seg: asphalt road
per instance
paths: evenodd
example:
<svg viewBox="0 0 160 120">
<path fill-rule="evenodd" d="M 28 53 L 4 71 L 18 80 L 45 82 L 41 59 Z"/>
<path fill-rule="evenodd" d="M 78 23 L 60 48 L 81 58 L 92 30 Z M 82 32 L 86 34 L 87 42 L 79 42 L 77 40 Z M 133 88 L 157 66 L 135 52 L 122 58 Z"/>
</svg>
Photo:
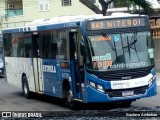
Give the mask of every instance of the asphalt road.
<svg viewBox="0 0 160 120">
<path fill-rule="evenodd" d="M 160 107 L 160 85 L 158 85 L 159 89 L 158 87 L 157 92 L 158 92 L 156 96 L 145 98 L 139 99 L 141 100 L 137 100 L 131 104 L 133 105 L 131 106 L 140 107 L 147 107 L 151 108 Z"/>
<path fill-rule="evenodd" d="M 141 107 L 150 107 L 148 108 L 160 107 L 160 73 L 157 73 L 157 95 L 152 97 L 144 98 L 143 98 L 132 103 L 132 106 Z"/>
<path fill-rule="evenodd" d="M 32 99 L 27 99 L 24 97 L 21 89 L 16 87 L 9 84 L 4 81 L 4 78 L 0 78 L 0 111 L 71 111 L 66 107 L 59 101 L 58 100 L 58 104 L 53 104 L 56 102 L 55 99 L 49 100 L 48 98 L 46 99 L 42 98 L 42 96 L 36 96 Z"/>
</svg>

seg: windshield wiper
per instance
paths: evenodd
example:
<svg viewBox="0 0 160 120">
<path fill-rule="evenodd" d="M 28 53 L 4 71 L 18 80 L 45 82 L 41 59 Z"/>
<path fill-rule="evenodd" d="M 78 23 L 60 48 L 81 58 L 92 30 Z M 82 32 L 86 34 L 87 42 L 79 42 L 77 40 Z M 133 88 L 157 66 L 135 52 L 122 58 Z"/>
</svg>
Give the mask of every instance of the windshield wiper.
<svg viewBox="0 0 160 120">
<path fill-rule="evenodd" d="M 128 48 L 129 55 L 129 59 L 131 59 L 130 50 L 130 48 L 131 44 L 129 44 L 128 35 L 127 38 L 127 45 L 129 46 L 125 46 Z"/>
<path fill-rule="evenodd" d="M 127 37 L 127 46 L 123 47 L 124 48 L 128 48 L 129 55 L 129 59 L 131 59 L 131 53 L 130 49 L 134 49 L 138 58 L 139 62 L 140 61 L 136 47 L 135 43 L 137 42 L 137 35 L 134 34 L 134 36 L 132 36 L 130 41 L 129 43 L 128 36 Z"/>
<path fill-rule="evenodd" d="M 129 48 L 136 49 L 131 47 L 134 45 L 135 46 L 136 41 L 137 43 L 137 37 L 135 40 L 135 35 L 133 39 L 133 35 L 130 41 L 129 43 L 128 37 L 127 35 L 127 46 L 123 47 L 124 48 Z M 133 40 L 134 38 L 134 42 Z"/>
<path fill-rule="evenodd" d="M 147 48 L 148 46 L 148 36 L 146 36 L 147 40 Z"/>
</svg>

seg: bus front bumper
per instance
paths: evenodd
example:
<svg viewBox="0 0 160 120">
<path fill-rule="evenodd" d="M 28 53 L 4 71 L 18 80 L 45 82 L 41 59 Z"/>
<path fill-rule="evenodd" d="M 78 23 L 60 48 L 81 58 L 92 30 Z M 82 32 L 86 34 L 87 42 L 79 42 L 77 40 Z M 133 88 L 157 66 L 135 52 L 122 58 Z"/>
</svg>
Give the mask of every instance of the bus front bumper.
<svg viewBox="0 0 160 120">
<path fill-rule="evenodd" d="M 111 102 L 122 101 L 126 100 L 135 101 L 137 99 L 143 98 L 147 97 L 154 96 L 157 94 L 157 88 L 156 81 L 154 81 L 152 85 L 149 87 L 144 87 L 146 88 L 141 87 L 142 90 L 142 88 L 145 89 L 144 93 L 142 94 L 138 94 L 130 96 L 117 96 L 115 95 L 114 97 L 114 93 L 113 91 L 113 96 L 110 95 L 105 92 L 104 93 L 99 91 L 95 89 L 90 86 L 87 86 L 86 89 L 86 93 L 87 93 L 84 100 L 86 103 L 93 102 Z M 121 91 L 116 91 L 118 95 L 118 93 L 121 93 Z M 137 88 L 133 89 L 135 88 L 132 89 L 134 90 Z M 138 92 L 138 89 L 137 90 Z M 134 92 L 135 94 L 135 91 Z"/>
</svg>

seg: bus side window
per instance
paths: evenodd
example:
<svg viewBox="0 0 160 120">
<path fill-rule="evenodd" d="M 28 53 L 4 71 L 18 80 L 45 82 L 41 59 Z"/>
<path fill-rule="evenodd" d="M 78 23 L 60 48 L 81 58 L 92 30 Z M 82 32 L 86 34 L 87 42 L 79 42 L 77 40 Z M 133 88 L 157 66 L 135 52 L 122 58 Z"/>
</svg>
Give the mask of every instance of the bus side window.
<svg viewBox="0 0 160 120">
<path fill-rule="evenodd" d="M 57 48 L 57 44 L 56 43 L 52 43 L 51 45 L 51 49 L 50 53 L 51 51 L 50 55 L 51 53 L 51 58 L 56 59 Z"/>
<path fill-rule="evenodd" d="M 28 45 L 25 49 L 25 57 L 31 57 L 31 47 L 29 46 L 28 48 Z"/>
<path fill-rule="evenodd" d="M 32 35 L 32 57 L 35 58 L 39 57 L 39 45 L 38 40 L 39 42 L 39 36 L 37 35 Z"/>
<path fill-rule="evenodd" d="M 22 57 L 26 56 L 25 55 L 24 56 L 25 52 L 24 48 L 20 50 L 20 55 L 18 56 Z"/>
<path fill-rule="evenodd" d="M 4 40 L 3 41 L 4 51 L 4 55 L 10 57 L 12 54 L 11 50 L 12 52 L 12 39 L 11 34 L 4 34 L 3 38 Z"/>
<path fill-rule="evenodd" d="M 25 35 L 24 33 L 24 44 L 25 52 L 25 56 L 23 56 L 27 58 L 31 57 L 31 53 L 32 41 L 31 34 L 30 33 L 26 33 Z"/>
<path fill-rule="evenodd" d="M 50 50 L 49 46 L 49 42 L 50 38 L 49 39 L 49 34 L 43 34 L 42 37 L 42 58 L 49 59 L 50 54 L 49 51 Z"/>
<path fill-rule="evenodd" d="M 66 31 L 64 30 L 63 30 L 59 32 L 59 35 L 57 41 L 57 54 L 56 58 L 60 59 L 65 60 L 68 58 L 67 45 Z"/>
</svg>

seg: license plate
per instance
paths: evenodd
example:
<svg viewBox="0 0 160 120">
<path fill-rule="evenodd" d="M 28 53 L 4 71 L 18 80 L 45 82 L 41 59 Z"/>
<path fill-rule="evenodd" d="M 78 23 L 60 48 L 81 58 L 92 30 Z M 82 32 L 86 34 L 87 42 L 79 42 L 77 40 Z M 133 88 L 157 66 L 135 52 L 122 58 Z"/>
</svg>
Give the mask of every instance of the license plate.
<svg viewBox="0 0 160 120">
<path fill-rule="evenodd" d="M 132 91 L 124 91 L 123 93 L 122 91 L 122 96 L 133 96 L 134 94 L 134 92 Z"/>
</svg>

